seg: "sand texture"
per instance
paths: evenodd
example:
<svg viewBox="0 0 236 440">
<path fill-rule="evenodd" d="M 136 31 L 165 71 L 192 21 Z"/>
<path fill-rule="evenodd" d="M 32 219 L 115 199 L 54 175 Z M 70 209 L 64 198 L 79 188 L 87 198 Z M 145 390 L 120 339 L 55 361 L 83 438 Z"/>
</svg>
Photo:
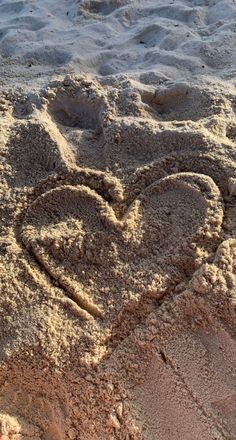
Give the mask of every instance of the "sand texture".
<svg viewBox="0 0 236 440">
<path fill-rule="evenodd" d="M 236 101 L 235 97 L 236 35 L 236 4 L 234 0 L 147 0 L 62 0 L 22 1 L 0 0 L 0 196 L 1 223 L 0 246 L 0 308 L 1 312 L 0 365 L 0 440 L 236 440 Z"/>
</svg>

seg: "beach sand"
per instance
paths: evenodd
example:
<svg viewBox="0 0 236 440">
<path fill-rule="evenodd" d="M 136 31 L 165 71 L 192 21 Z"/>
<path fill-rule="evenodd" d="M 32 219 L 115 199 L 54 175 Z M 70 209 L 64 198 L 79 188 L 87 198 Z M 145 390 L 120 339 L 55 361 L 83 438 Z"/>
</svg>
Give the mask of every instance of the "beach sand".
<svg viewBox="0 0 236 440">
<path fill-rule="evenodd" d="M 0 440 L 236 440 L 236 119 L 235 77 L 236 67 L 236 0 L 60 0 L 22 1 L 0 0 L 0 165 L 1 225 L 0 248 L 1 317 L 0 362 Z"/>
</svg>

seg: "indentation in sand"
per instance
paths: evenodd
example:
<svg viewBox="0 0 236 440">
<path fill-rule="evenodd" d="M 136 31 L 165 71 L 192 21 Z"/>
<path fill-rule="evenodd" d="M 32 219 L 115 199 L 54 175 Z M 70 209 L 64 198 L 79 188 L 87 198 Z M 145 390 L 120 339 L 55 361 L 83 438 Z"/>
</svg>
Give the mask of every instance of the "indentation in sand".
<svg viewBox="0 0 236 440">
<path fill-rule="evenodd" d="M 53 89 L 51 92 L 52 97 L 49 97 L 48 110 L 54 120 L 62 125 L 69 127 L 73 127 L 81 129 L 96 129 L 101 123 L 101 113 L 104 111 L 105 101 L 100 90 L 99 90 L 98 85 L 94 82 L 84 80 L 76 82 L 71 81 L 65 82 L 65 85 L 60 87 L 55 91 L 53 97 Z"/>
<path fill-rule="evenodd" d="M 39 440 L 43 439 L 48 440 L 66 440 L 66 405 L 63 401 L 60 388 L 53 390 L 52 383 L 48 384 L 39 373 L 34 376 L 35 371 L 26 368 L 24 372 L 18 372 L 16 368 L 9 372 L 9 377 L 1 374 L 0 379 L 0 434 L 8 436 L 10 440 L 19 440 L 23 438 L 31 440 Z M 28 377 L 26 374 L 27 369 Z"/>
<path fill-rule="evenodd" d="M 154 96 L 144 94 L 143 98 L 146 103 L 154 113 L 153 116 L 155 116 L 161 120 L 178 120 L 176 121 L 189 120 L 197 121 L 199 120 L 221 112 L 223 107 L 224 101 L 220 99 L 214 101 L 213 97 L 209 92 L 201 90 L 197 88 L 191 87 L 184 83 L 180 83 L 172 86 L 173 87 L 168 87 L 157 90 Z"/>
<path fill-rule="evenodd" d="M 198 2 L 183 0 L 167 3 L 154 0 L 133 2 L 129 0 L 79 0 L 61 1 L 59 10 L 53 1 L 47 2 L 46 6 L 42 3 L 34 3 L 30 0 L 18 1 L 5 0 L 0 6 L 0 37 L 1 41 L 0 54 L 3 60 L 1 73 L 7 83 L 13 76 L 20 83 L 21 79 L 34 77 L 35 82 L 39 83 L 42 76 L 47 75 L 51 76 L 55 67 L 63 76 L 68 70 L 77 73 L 84 72 L 109 76 L 113 74 L 126 73 L 137 74 L 158 72 L 173 81 L 194 80 L 200 78 L 207 82 L 211 78 L 226 79 L 234 76 L 235 62 L 234 52 L 235 38 L 235 8 L 232 0 L 221 0 L 211 4 L 207 0 Z"/>
<path fill-rule="evenodd" d="M 81 2 L 80 9 L 81 11 L 93 14 L 97 14 L 101 15 L 106 16 L 112 13 L 112 12 L 128 3 L 128 0 L 101 0 L 103 1 L 97 0 L 84 0 Z"/>
<path fill-rule="evenodd" d="M 229 124 L 226 131 L 226 135 L 228 138 L 233 140 L 234 142 L 236 138 L 236 124 L 234 123 L 231 124 Z"/>
<path fill-rule="evenodd" d="M 167 29 L 157 24 L 154 24 L 150 26 L 143 30 L 137 35 L 135 37 L 136 44 L 142 44 L 147 48 L 155 47 L 155 46 L 159 45 L 164 49 L 165 44 L 165 40 L 168 35 L 171 32 Z M 174 46 L 173 42 L 170 46 L 170 42 L 167 46 L 168 46 L 168 50 L 174 50 Z"/>
<path fill-rule="evenodd" d="M 72 60 L 72 54 L 68 51 L 62 49 L 64 48 L 57 45 L 47 45 L 49 46 L 35 50 L 31 50 L 26 53 L 22 63 L 29 63 L 31 68 L 31 65 L 38 66 L 59 66 L 64 65 L 68 63 Z"/>
<path fill-rule="evenodd" d="M 236 415 L 236 394 L 230 394 L 231 392 L 229 394 L 229 395 L 212 403 L 212 407 L 218 416 L 226 422 L 228 431 L 230 432 L 233 437 L 232 438 L 236 437 L 236 421 L 235 423 Z"/>
<path fill-rule="evenodd" d="M 146 347 L 145 342 L 150 341 L 153 348 L 140 384 L 131 389 L 135 402 L 135 411 L 137 411 L 137 419 L 142 426 L 145 438 L 152 439 L 158 438 L 175 440 L 183 438 L 196 440 L 213 439 L 235 438 L 235 392 L 236 388 L 234 370 L 236 351 L 235 339 L 227 325 L 218 315 L 219 311 L 207 301 L 195 296 L 192 291 L 186 291 L 173 301 L 171 309 L 167 305 L 158 311 L 151 313 L 147 320 L 146 325 L 136 329 L 136 342 L 142 347 Z M 234 243 L 226 242 L 219 251 L 218 262 L 219 266 L 227 264 L 229 247 Z M 211 288 L 208 293 L 210 299 L 217 291 L 217 283 L 209 279 L 209 284 Z M 230 287 L 218 297 L 219 303 L 226 298 L 230 291 Z M 234 270 L 229 262 L 227 270 L 233 274 Z"/>
<path fill-rule="evenodd" d="M 1 5 L 0 6 L 0 13 L 1 15 L 5 14 L 9 14 L 9 12 L 13 13 L 14 14 L 18 14 L 23 10 L 24 6 L 24 2 L 22 1 L 14 1 L 9 4 L 10 3 L 4 3 Z"/>
<path fill-rule="evenodd" d="M 129 208 L 122 219 L 118 220 L 112 208 L 103 199 L 90 189 L 82 186 L 75 187 L 63 186 L 47 192 L 34 201 L 26 213 L 22 228 L 22 241 L 45 269 L 79 305 L 93 315 L 107 317 L 111 314 L 117 313 L 123 304 L 129 301 L 130 292 L 139 298 L 145 289 L 151 291 L 158 297 L 166 291 L 169 285 L 180 281 L 195 270 L 197 248 L 201 249 L 205 257 L 214 246 L 220 233 L 222 217 L 222 208 L 219 191 L 211 179 L 203 175 L 183 173 L 168 177 L 154 183 L 140 194 Z"/>
<path fill-rule="evenodd" d="M 153 182 L 154 179 L 158 179 L 168 174 L 172 174 L 176 172 L 191 172 L 205 174 L 211 177 L 218 186 L 223 196 L 227 196 L 230 191 L 231 187 L 230 183 L 233 175 L 235 175 L 236 169 L 233 163 L 229 160 L 224 159 L 219 155 L 204 151 L 200 153 L 195 150 L 185 150 L 179 152 L 170 154 L 163 157 L 162 159 L 156 160 L 145 166 L 138 168 L 133 177 L 133 183 L 132 184 L 134 193 L 140 190 Z"/>
<path fill-rule="evenodd" d="M 182 439 L 189 440 L 212 440 L 212 434 L 214 439 L 219 439 L 215 430 L 213 434 L 212 427 L 208 425 L 207 421 L 199 412 L 197 406 L 191 400 L 186 392 L 184 385 L 178 380 L 178 376 L 174 374 L 171 368 L 165 364 L 161 356 L 156 355 L 151 362 L 149 367 L 146 372 L 146 379 L 143 385 L 138 388 L 135 393 L 137 399 L 136 404 L 140 410 L 139 419 L 144 427 L 146 427 L 146 438 L 155 439 L 159 438 L 164 439 L 178 440 Z"/>
</svg>

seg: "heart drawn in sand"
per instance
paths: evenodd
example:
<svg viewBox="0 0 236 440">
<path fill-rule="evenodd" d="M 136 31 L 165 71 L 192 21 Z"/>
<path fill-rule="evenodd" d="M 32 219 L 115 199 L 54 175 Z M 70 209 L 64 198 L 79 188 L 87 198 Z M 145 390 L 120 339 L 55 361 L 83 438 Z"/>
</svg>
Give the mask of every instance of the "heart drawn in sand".
<svg viewBox="0 0 236 440">
<path fill-rule="evenodd" d="M 117 218 L 113 209 L 102 197 L 88 187 L 64 185 L 50 190 L 37 198 L 28 209 L 23 222 L 21 234 L 23 242 L 48 273 L 78 305 L 92 315 L 107 318 L 118 313 L 124 305 L 148 293 L 157 298 L 191 275 L 199 264 L 215 249 L 221 228 L 223 213 L 220 192 L 212 179 L 204 175 L 192 173 L 180 173 L 158 180 L 144 190 L 127 209 L 126 213 L 121 220 Z"/>
</svg>

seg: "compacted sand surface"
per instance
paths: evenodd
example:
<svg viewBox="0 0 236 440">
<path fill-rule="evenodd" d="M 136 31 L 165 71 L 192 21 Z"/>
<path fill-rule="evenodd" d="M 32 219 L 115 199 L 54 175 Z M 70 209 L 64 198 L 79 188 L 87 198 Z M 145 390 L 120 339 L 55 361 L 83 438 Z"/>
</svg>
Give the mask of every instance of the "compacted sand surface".
<svg viewBox="0 0 236 440">
<path fill-rule="evenodd" d="M 62 0 L 22 1 L 0 0 L 0 167 L 1 225 L 0 248 L 1 321 L 0 356 L 0 440 L 232 440 L 236 438 L 236 179 L 235 117 L 236 5 L 234 0 L 151 1 L 139 0 Z"/>
</svg>

